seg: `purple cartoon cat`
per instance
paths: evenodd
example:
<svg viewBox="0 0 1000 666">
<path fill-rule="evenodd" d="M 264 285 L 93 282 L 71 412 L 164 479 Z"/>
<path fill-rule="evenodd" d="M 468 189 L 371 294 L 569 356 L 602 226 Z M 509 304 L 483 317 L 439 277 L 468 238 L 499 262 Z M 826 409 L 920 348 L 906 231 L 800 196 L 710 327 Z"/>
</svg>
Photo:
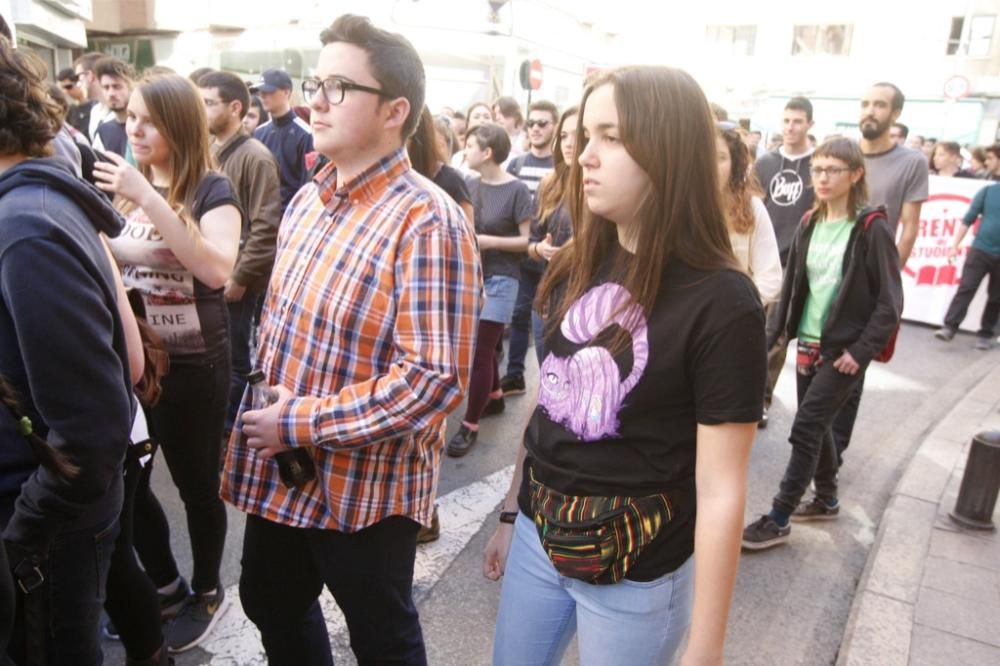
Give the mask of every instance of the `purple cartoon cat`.
<svg viewBox="0 0 1000 666">
<path fill-rule="evenodd" d="M 619 381 L 619 369 L 609 351 L 602 347 L 585 347 L 568 358 L 561 358 L 549 353 L 542 364 L 539 403 L 551 420 L 558 422 L 584 441 L 593 441 L 618 434 L 618 414 L 627 395 L 640 380 L 648 360 L 647 322 L 640 307 L 634 304 L 616 312 L 630 297 L 625 288 L 613 283 L 606 283 L 590 290 L 572 305 L 561 325 L 561 333 L 569 341 L 579 344 L 588 344 L 611 324 L 617 324 L 631 333 L 633 362 L 631 371 L 624 381 Z"/>
</svg>

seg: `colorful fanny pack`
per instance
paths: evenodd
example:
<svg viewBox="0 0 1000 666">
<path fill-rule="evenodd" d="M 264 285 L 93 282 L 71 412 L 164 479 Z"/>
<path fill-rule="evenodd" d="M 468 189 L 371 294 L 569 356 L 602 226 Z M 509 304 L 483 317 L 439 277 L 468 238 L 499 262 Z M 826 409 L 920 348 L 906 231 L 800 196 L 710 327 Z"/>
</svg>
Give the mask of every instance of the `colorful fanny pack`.
<svg viewBox="0 0 1000 666">
<path fill-rule="evenodd" d="M 814 342 L 799 341 L 797 346 L 796 365 L 797 374 L 811 376 L 815 374 L 823 361 L 821 354 L 820 343 Z"/>
<path fill-rule="evenodd" d="M 536 480 L 532 470 L 530 474 L 531 508 L 542 546 L 555 568 L 564 576 L 595 584 L 613 584 L 624 578 L 646 545 L 652 542 L 672 516 L 672 506 L 666 493 L 640 497 L 617 496 L 609 497 L 564 495 Z"/>
</svg>

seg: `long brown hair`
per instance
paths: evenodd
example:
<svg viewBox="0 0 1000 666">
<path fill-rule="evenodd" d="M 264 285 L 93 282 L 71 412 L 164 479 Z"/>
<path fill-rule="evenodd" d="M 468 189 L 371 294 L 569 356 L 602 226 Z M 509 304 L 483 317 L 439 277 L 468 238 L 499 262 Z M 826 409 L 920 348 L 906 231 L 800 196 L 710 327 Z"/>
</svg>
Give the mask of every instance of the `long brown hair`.
<svg viewBox="0 0 1000 666">
<path fill-rule="evenodd" d="M 636 254 L 619 253 L 609 277 L 623 286 L 646 315 L 651 311 L 660 290 L 667 257 L 674 257 L 699 270 L 739 269 L 731 249 L 719 189 L 715 147 L 716 125 L 703 91 L 689 74 L 679 69 L 655 66 L 621 68 L 600 73 L 587 83 L 578 113 L 583 118 L 589 96 L 600 86 L 613 85 L 621 141 L 631 157 L 647 175 L 651 186 L 637 209 Z M 548 318 L 550 335 L 572 305 L 594 283 L 599 269 L 619 241 L 614 223 L 588 211 L 582 185 L 582 169 L 576 159 L 571 169 L 569 202 L 574 226 L 574 240 L 558 252 L 544 275 L 537 300 L 540 309 Z M 609 346 L 613 354 L 629 346 L 627 327 L 620 328 Z M 566 288 L 557 310 L 551 307 L 553 292 L 562 283 Z M 577 132 L 578 154 L 585 149 L 584 125 L 580 122 Z M 617 313 L 624 313 L 632 303 L 622 303 Z"/>
<path fill-rule="evenodd" d="M 819 157 L 825 157 L 840 160 L 853 172 L 860 170 L 863 174 L 856 183 L 852 185 L 848 195 L 848 212 L 852 217 L 856 217 L 868 200 L 868 190 L 866 182 L 864 155 L 858 143 L 851 139 L 843 137 L 836 137 L 827 140 L 815 149 L 812 155 L 812 161 Z M 826 219 L 829 211 L 826 202 L 817 201 L 815 217 L 821 220 Z"/>
<path fill-rule="evenodd" d="M 761 194 L 751 167 L 751 159 L 749 150 L 740 136 L 734 129 L 719 130 L 719 136 L 726 145 L 730 155 L 731 169 L 728 181 L 721 184 L 724 209 L 728 228 L 737 233 L 747 234 L 754 226 L 754 217 L 751 196 Z"/>
<path fill-rule="evenodd" d="M 439 153 L 436 141 L 436 131 L 434 121 L 429 109 L 425 106 L 422 111 L 416 129 L 410 136 L 407 143 L 407 151 L 413 169 L 431 180 L 436 174 L 438 165 L 445 160 Z"/>
<path fill-rule="evenodd" d="M 188 79 L 176 74 L 158 74 L 146 77 L 137 85 L 134 92 L 141 95 L 154 125 L 167 142 L 170 150 L 170 184 L 166 198 L 168 204 L 188 226 L 189 231 L 193 231 L 196 226 L 192 216 L 192 209 L 194 196 L 206 173 L 213 169 L 205 108 L 199 93 Z M 135 203 L 124 201 L 119 204 L 120 211 L 127 213 L 135 208 Z M 142 164 L 138 169 L 151 181 L 151 168 Z"/>
<path fill-rule="evenodd" d="M 566 120 L 573 116 L 579 115 L 579 108 L 574 106 L 565 110 L 560 117 L 556 129 L 553 150 L 553 171 L 544 178 L 538 187 L 538 221 L 543 225 L 549 217 L 564 201 L 567 195 L 571 164 L 566 163 L 562 154 L 562 144 L 561 135 Z"/>
</svg>

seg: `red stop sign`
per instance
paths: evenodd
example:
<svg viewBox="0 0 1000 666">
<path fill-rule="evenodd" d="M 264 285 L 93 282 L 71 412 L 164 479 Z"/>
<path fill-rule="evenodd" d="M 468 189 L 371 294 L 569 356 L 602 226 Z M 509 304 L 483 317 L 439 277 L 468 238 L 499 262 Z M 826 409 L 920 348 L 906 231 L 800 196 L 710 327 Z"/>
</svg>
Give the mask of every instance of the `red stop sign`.
<svg viewBox="0 0 1000 666">
<path fill-rule="evenodd" d="M 530 90 L 538 90 L 541 88 L 543 80 L 543 69 L 541 61 L 537 59 L 531 61 L 529 76 Z"/>
</svg>

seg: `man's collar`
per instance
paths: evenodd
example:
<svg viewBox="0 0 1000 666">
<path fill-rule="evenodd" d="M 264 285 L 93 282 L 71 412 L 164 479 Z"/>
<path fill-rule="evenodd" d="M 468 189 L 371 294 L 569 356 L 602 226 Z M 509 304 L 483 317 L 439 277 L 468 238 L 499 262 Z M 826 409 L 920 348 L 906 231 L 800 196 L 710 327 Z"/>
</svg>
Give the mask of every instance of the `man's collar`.
<svg viewBox="0 0 1000 666">
<path fill-rule="evenodd" d="M 215 142 L 216 149 L 220 153 L 224 151 L 236 140 L 240 137 L 248 134 L 244 126 L 240 122 L 240 126 L 237 131 L 228 139 L 224 143 Z"/>
<path fill-rule="evenodd" d="M 411 168 L 410 162 L 405 147 L 400 147 L 377 161 L 339 188 L 337 188 L 337 173 L 335 164 L 331 163 L 322 169 L 314 178 L 319 190 L 319 195 L 324 204 L 329 205 L 334 197 L 348 200 L 353 204 L 357 204 L 364 200 L 375 200 L 380 197 L 391 183 Z"/>
</svg>

